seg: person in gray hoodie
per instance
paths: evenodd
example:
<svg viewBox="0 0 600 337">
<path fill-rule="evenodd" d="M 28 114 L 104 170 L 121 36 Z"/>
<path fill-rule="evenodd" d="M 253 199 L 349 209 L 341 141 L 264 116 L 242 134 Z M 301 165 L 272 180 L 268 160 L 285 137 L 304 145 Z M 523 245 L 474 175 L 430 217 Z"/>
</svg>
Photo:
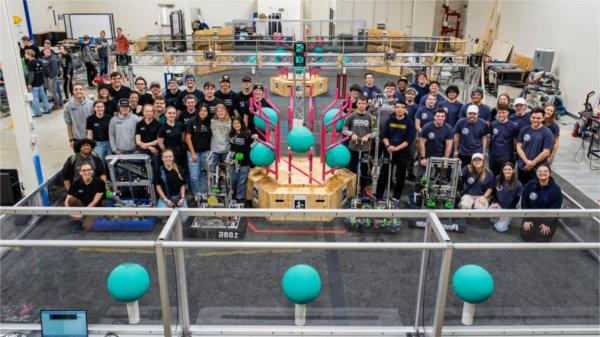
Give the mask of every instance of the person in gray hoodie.
<svg viewBox="0 0 600 337">
<path fill-rule="evenodd" d="M 359 155 L 362 151 L 363 156 L 367 155 L 371 148 L 372 139 L 377 136 L 378 130 L 374 116 L 367 111 L 368 101 L 366 97 L 361 95 L 357 99 L 357 109 L 345 120 L 342 132 L 343 135 L 350 137 L 348 146 L 351 156 L 349 168 L 352 172 L 357 173 L 357 166 L 359 162 Z M 370 181 L 367 163 L 362 163 L 361 170 L 361 186 L 365 187 Z"/>
<path fill-rule="evenodd" d="M 129 100 L 125 98 L 120 99 L 118 104 L 120 112 L 111 119 L 109 126 L 109 139 L 112 152 L 116 154 L 130 154 L 135 152 L 137 147 L 135 140 L 135 135 L 136 125 L 142 118 L 132 113 L 129 104 Z"/>
<path fill-rule="evenodd" d="M 53 103 L 52 111 L 63 107 L 61 90 L 59 80 L 59 76 L 60 70 L 57 55 L 52 53 L 51 49 L 43 49 L 43 58 L 45 71 L 45 75 L 50 94 L 53 98 Z"/>
<path fill-rule="evenodd" d="M 64 122 L 65 120 L 70 145 L 72 146 L 78 140 L 87 138 L 87 132 L 86 127 L 87 117 L 93 114 L 93 102 L 85 97 L 84 87 L 80 82 L 73 85 L 73 99 L 68 102 L 64 107 L 63 116 Z"/>
</svg>

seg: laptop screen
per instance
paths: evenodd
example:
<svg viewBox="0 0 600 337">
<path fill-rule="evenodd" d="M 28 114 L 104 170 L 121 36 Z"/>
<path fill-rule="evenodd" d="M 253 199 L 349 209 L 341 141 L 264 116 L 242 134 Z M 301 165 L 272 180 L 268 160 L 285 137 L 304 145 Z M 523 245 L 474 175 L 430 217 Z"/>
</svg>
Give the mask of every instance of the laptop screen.
<svg viewBox="0 0 600 337">
<path fill-rule="evenodd" d="M 41 310 L 40 313 L 41 318 L 42 336 L 45 337 L 88 337 L 87 327 L 86 310 Z"/>
</svg>

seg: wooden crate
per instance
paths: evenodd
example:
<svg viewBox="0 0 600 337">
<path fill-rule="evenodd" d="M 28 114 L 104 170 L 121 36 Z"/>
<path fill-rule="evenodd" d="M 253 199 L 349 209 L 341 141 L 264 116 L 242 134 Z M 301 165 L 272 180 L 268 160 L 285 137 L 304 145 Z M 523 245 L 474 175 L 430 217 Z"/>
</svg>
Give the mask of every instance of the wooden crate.
<svg viewBox="0 0 600 337">
<path fill-rule="evenodd" d="M 534 62 L 532 58 L 526 56 L 521 54 L 515 53 L 510 62 L 515 64 L 520 68 L 526 70 L 532 70 Z"/>
<path fill-rule="evenodd" d="M 373 50 L 369 48 L 382 48 L 386 51 L 393 50 L 397 52 L 404 52 L 408 49 L 409 45 L 406 40 L 400 40 L 392 41 L 395 39 L 403 39 L 407 37 L 407 34 L 401 31 L 393 30 L 382 30 L 374 28 L 369 28 L 367 31 L 367 51 L 371 52 L 375 52 L 378 50 Z M 385 31 L 387 39 L 388 40 L 382 39 Z"/>
<path fill-rule="evenodd" d="M 291 76 L 287 78 L 279 76 L 272 76 L 270 79 L 270 87 L 271 93 L 276 94 L 280 96 L 289 97 L 293 81 Z M 306 80 L 305 83 L 305 95 L 308 96 L 312 87 L 314 97 L 327 93 L 328 89 L 328 81 L 327 77 L 315 76 L 314 77 Z M 297 79 L 297 85 L 301 85 L 301 81 Z"/>
<path fill-rule="evenodd" d="M 195 73 L 199 75 L 205 75 L 203 74 L 213 73 L 232 70 L 233 68 L 229 66 L 223 66 L 219 65 L 218 61 L 220 60 L 220 57 L 217 57 L 216 61 L 212 62 L 211 61 L 211 66 L 196 66 L 195 69 Z M 206 60 L 203 55 L 199 55 L 194 57 L 195 62 L 205 62 Z"/>
<path fill-rule="evenodd" d="M 224 51 L 233 51 L 233 41 L 234 35 L 232 26 L 226 26 L 221 28 L 215 28 L 195 31 L 193 34 L 193 50 L 209 50 L 209 48 L 215 51 L 217 50 Z"/>
<path fill-rule="evenodd" d="M 134 52 L 140 52 L 145 51 L 149 44 L 147 36 L 145 36 L 133 42 L 133 46 Z"/>
</svg>

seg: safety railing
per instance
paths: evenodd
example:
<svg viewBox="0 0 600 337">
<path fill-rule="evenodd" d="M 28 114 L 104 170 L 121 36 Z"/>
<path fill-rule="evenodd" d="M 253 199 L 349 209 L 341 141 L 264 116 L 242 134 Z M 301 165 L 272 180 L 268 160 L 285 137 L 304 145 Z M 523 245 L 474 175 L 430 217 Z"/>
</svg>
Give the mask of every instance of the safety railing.
<svg viewBox="0 0 600 337">
<path fill-rule="evenodd" d="M 516 231 L 521 218 L 560 219 L 583 230 L 598 231 L 598 224 L 591 218 L 600 216 L 600 210 L 503 210 L 497 211 L 319 210 L 245 209 L 237 211 L 235 215 L 258 223 L 262 218 L 289 215 L 311 217 L 333 217 L 332 222 L 322 224 L 309 235 L 266 235 L 268 226 L 287 226 L 281 222 L 266 223 L 250 236 L 241 241 L 217 241 L 190 239 L 182 222 L 183 217 L 225 217 L 233 215 L 227 209 L 180 209 L 24 207 L 0 208 L 2 228 L 9 217 L 28 216 L 40 217 L 38 223 L 20 239 L 0 240 L 0 248 L 9 249 L 0 262 L 2 295 L 1 332 L 39 330 L 36 308 L 88 308 L 91 332 L 97 334 L 112 332 L 134 335 L 254 335 L 258 334 L 325 335 L 380 335 L 404 333 L 426 333 L 432 335 L 554 334 L 567 333 L 594 335 L 599 334 L 598 293 L 598 264 L 586 251 L 600 249 L 600 242 L 576 242 L 560 229 L 550 243 L 521 242 Z M 106 277 L 114 267 L 123 262 L 134 262 L 146 267 L 152 281 L 149 291 L 140 301 L 140 325 L 127 325 L 125 305 L 111 299 L 106 290 Z M 324 285 L 318 298 L 308 306 L 307 327 L 294 326 L 292 305 L 280 292 L 280 280 L 286 269 L 298 263 L 309 263 L 317 269 Z M 477 305 L 473 327 L 461 326 L 462 302 L 450 288 L 460 264 L 482 265 L 493 275 L 496 291 L 488 302 Z M 75 214 L 90 216 L 110 216 L 161 217 L 154 231 L 144 233 L 121 233 L 117 236 L 99 232 L 69 233 L 68 216 Z M 401 232 L 383 237 L 387 242 L 376 242 L 383 234 L 343 233 L 328 230 L 340 227 L 340 217 L 399 219 L 402 224 Z M 494 217 L 510 217 L 514 219 L 512 234 L 495 233 L 489 220 Z M 446 222 L 456 223 L 457 219 L 465 221 L 466 233 L 455 233 Z M 419 220 L 426 230 L 405 227 Z"/>
</svg>

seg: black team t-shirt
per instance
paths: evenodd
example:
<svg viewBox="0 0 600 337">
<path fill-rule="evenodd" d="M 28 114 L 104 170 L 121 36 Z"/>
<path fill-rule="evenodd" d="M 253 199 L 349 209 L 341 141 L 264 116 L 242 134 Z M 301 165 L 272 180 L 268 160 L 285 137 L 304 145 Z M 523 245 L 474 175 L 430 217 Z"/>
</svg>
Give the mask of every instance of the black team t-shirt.
<svg viewBox="0 0 600 337">
<path fill-rule="evenodd" d="M 154 98 L 153 100 L 152 94 L 148 93 L 143 93 L 145 94 L 140 95 L 138 104 L 142 106 L 148 104 L 153 104 L 154 102 Z"/>
<path fill-rule="evenodd" d="M 181 167 L 178 168 L 179 172 L 179 175 L 173 167 L 170 171 L 163 164 L 157 173 L 154 177 L 154 186 L 160 186 L 164 193 L 168 198 L 175 196 L 179 196 L 181 186 L 185 184 L 185 180 L 179 177 L 183 174 Z M 165 179 L 163 181 L 163 175 Z"/>
<path fill-rule="evenodd" d="M 177 121 L 186 126 L 189 121 L 196 116 L 197 116 L 197 112 L 196 109 L 193 113 L 189 113 L 187 110 L 183 110 L 178 117 Z"/>
<path fill-rule="evenodd" d="M 119 90 L 120 91 L 116 91 L 111 85 L 109 88 L 109 93 L 113 100 L 118 104 L 118 101 L 123 98 L 129 98 L 129 95 L 131 91 L 131 89 L 127 87 L 122 85 Z"/>
<path fill-rule="evenodd" d="M 96 114 L 89 115 L 86 120 L 86 130 L 91 130 L 93 135 L 92 139 L 98 142 L 102 142 L 109 141 L 109 126 L 112 116 L 105 114 L 100 118 L 97 117 Z"/>
<path fill-rule="evenodd" d="M 141 142 L 145 143 L 149 143 L 155 141 L 158 136 L 159 129 L 161 125 L 158 121 L 153 119 L 149 124 L 144 120 L 139 121 L 136 125 L 135 131 L 135 135 L 140 135 Z"/>
<path fill-rule="evenodd" d="M 78 199 L 83 202 L 86 206 L 92 202 L 97 193 L 103 193 L 107 190 L 104 182 L 98 178 L 94 177 L 88 185 L 84 183 L 83 179 L 79 179 L 74 181 L 70 186 L 68 194 Z"/>
<path fill-rule="evenodd" d="M 220 99 L 216 97 L 214 97 L 211 101 L 205 99 L 207 98 L 205 98 L 199 103 L 208 105 L 209 109 L 209 118 L 211 118 L 212 119 L 216 112 L 216 105 L 219 104 L 224 104 L 224 102 Z"/>
<path fill-rule="evenodd" d="M 208 117 L 202 120 L 197 116 L 188 121 L 190 122 L 186 124 L 186 133 L 191 134 L 191 141 L 195 152 L 199 153 L 211 150 L 210 149 L 211 140 L 212 134 L 211 125 L 211 121 Z"/>
<path fill-rule="evenodd" d="M 223 101 L 223 103 L 227 108 L 229 114 L 233 119 L 234 115 L 234 105 L 236 98 L 237 94 L 233 91 L 231 91 L 227 94 L 223 93 L 220 90 L 215 93 L 215 97 L 216 97 Z"/>
<path fill-rule="evenodd" d="M 183 111 L 186 109 L 184 100 L 187 95 L 194 95 L 196 98 L 197 106 L 204 98 L 204 94 L 201 90 L 195 89 L 191 92 L 187 91 L 187 88 L 181 92 L 179 96 L 177 106 L 176 106 L 178 110 Z"/>
<path fill-rule="evenodd" d="M 158 137 L 163 139 L 164 146 L 167 148 L 172 149 L 176 152 L 180 150 L 182 146 L 182 137 L 184 130 L 184 126 L 178 122 L 174 122 L 176 123 L 172 126 L 167 123 L 161 125 L 158 133 Z"/>
</svg>

